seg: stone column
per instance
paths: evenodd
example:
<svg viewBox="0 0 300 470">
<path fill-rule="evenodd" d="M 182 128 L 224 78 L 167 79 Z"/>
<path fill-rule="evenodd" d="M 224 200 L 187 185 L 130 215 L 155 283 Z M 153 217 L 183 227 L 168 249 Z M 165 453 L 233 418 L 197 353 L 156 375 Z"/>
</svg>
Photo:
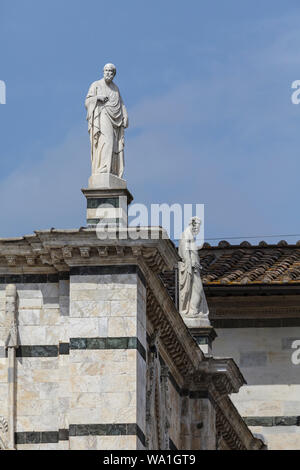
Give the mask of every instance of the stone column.
<svg viewBox="0 0 300 470">
<path fill-rule="evenodd" d="M 70 376 L 71 398 L 69 414 L 70 449 L 144 449 L 145 442 L 146 382 L 146 282 L 137 265 L 115 265 L 113 266 L 102 266 L 72 267 L 70 273 Z"/>
<path fill-rule="evenodd" d="M 6 342 L 6 345 L 8 357 L 8 448 L 11 450 L 15 450 L 15 418 L 16 420 L 15 411 L 15 383 L 16 377 L 15 364 L 16 350 L 18 346 L 18 335 L 16 319 L 17 299 L 17 291 L 16 286 L 11 284 L 6 286 L 6 319 L 8 326 L 8 334 Z"/>
</svg>

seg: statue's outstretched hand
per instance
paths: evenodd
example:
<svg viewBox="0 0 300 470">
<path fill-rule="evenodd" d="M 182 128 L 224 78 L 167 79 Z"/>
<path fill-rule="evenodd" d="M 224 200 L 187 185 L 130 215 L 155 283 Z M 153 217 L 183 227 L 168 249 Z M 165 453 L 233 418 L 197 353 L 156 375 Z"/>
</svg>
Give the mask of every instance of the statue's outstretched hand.
<svg viewBox="0 0 300 470">
<path fill-rule="evenodd" d="M 197 270 L 202 270 L 202 267 L 200 263 L 195 263 L 193 266 L 194 269 Z"/>
<path fill-rule="evenodd" d="M 97 98 L 99 101 L 106 102 L 108 101 L 108 97 L 103 95 L 97 95 Z"/>
</svg>

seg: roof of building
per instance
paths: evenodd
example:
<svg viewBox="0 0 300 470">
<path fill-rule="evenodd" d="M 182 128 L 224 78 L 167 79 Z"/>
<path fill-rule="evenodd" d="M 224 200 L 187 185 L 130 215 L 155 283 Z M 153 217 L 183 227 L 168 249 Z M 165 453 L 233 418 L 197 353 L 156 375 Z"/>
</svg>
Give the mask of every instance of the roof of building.
<svg viewBox="0 0 300 470">
<path fill-rule="evenodd" d="M 263 241 L 256 245 L 251 245 L 247 240 L 238 245 L 232 245 L 226 241 L 222 241 L 216 246 L 210 246 L 207 242 L 199 252 L 202 269 L 201 275 L 204 286 L 209 296 L 216 289 L 233 287 L 249 289 L 257 287 L 274 288 L 279 287 L 281 292 L 284 285 L 288 289 L 299 289 L 300 279 L 300 241 L 295 244 L 289 244 L 285 241 L 281 241 L 276 244 L 268 244 Z M 176 285 L 175 272 L 165 272 L 160 276 L 172 299 L 176 299 Z"/>
<path fill-rule="evenodd" d="M 203 247 L 199 252 L 202 266 L 202 277 L 204 285 L 210 286 L 219 285 L 278 284 L 292 284 L 300 283 L 300 241 L 295 244 L 289 244 L 283 240 L 276 244 L 268 244 L 263 241 L 258 244 L 252 246 L 249 242 L 245 241 L 238 245 L 232 245 L 226 241 L 222 241 L 216 246 L 211 246 L 206 242 Z"/>
<path fill-rule="evenodd" d="M 201 275 L 210 311 L 210 317 L 212 324 L 215 328 L 274 327 L 300 326 L 299 296 L 300 292 L 300 243 L 290 245 L 283 241 L 275 245 L 262 242 L 254 246 L 247 242 L 237 245 L 231 245 L 223 240 L 218 246 L 210 246 L 206 243 L 199 252 L 202 269 Z M 177 307 L 179 302 L 178 295 L 178 278 L 173 271 L 161 273 L 161 279 L 169 294 Z"/>
</svg>

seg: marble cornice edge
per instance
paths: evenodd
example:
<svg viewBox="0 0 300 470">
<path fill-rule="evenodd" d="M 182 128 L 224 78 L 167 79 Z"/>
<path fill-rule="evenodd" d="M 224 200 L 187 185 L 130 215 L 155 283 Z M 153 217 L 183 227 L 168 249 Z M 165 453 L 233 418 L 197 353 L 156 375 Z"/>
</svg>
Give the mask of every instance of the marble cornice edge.
<svg viewBox="0 0 300 470">
<path fill-rule="evenodd" d="M 25 266 L 27 271 L 36 268 L 54 269 L 56 271 L 68 271 L 71 266 L 114 264 L 138 264 L 140 260 L 144 259 L 147 265 L 156 272 L 173 269 L 178 261 L 178 255 L 174 245 L 166 236 L 165 231 L 159 228 L 155 229 L 156 238 L 152 239 L 142 238 L 134 239 L 134 235 L 141 237 L 148 231 L 130 228 L 128 232 L 121 232 L 122 238 L 109 237 L 104 240 L 98 238 L 95 230 L 87 229 L 79 230 L 57 230 L 37 231 L 32 235 L 10 239 L 0 239 L 0 266 L 10 268 Z M 124 238 L 123 236 L 130 232 L 130 237 Z"/>
</svg>

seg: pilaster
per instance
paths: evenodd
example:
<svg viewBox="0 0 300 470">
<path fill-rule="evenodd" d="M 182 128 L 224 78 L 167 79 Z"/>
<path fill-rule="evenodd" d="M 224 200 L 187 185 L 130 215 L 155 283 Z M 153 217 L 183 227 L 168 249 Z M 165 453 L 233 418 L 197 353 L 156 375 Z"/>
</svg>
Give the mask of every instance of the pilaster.
<svg viewBox="0 0 300 470">
<path fill-rule="evenodd" d="M 70 365 L 71 405 L 69 413 L 70 433 L 70 449 L 80 449 L 85 444 L 89 448 L 102 449 L 112 448 L 125 449 L 143 448 L 145 444 L 145 399 L 146 367 L 146 284 L 142 273 L 136 265 L 117 265 L 103 266 L 90 266 L 72 267 L 70 273 Z"/>
</svg>

